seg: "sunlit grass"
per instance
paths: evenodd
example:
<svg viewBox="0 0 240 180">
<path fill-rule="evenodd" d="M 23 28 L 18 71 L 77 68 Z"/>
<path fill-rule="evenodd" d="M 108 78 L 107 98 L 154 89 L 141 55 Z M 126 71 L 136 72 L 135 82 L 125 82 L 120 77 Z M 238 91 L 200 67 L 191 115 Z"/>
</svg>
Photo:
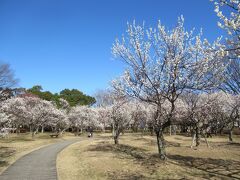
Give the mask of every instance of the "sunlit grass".
<svg viewBox="0 0 240 180">
<path fill-rule="evenodd" d="M 235 143 L 229 143 L 227 137 L 218 137 L 208 138 L 211 146 L 209 149 L 203 140 L 199 148 L 190 149 L 191 141 L 191 137 L 180 136 L 178 135 L 166 137 L 168 159 L 165 163 L 158 158 L 157 151 L 156 141 L 154 136 L 142 136 L 139 134 L 126 134 L 120 137 L 120 145 L 114 145 L 110 134 L 95 135 L 94 139 L 88 139 L 72 145 L 62 151 L 59 155 L 57 161 L 59 180 L 95 179 L 179 179 L 183 178 L 188 179 L 208 179 L 212 178 L 223 179 L 240 178 L 240 153 L 239 149 L 240 145 L 240 138 L 235 136 Z"/>
</svg>

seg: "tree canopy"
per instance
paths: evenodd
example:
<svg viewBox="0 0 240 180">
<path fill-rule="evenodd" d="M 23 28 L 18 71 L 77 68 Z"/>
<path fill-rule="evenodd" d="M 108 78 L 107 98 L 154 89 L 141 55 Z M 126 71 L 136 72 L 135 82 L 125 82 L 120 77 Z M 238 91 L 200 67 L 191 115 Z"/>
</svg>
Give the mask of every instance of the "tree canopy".
<svg viewBox="0 0 240 180">
<path fill-rule="evenodd" d="M 95 98 L 87 95 L 83 94 L 84 93 L 76 89 L 71 89 L 73 90 L 67 89 L 65 89 L 60 92 L 59 96 L 64 99 L 67 100 L 70 105 L 70 106 L 83 105 L 91 105 L 95 103 L 96 102 Z"/>
<path fill-rule="evenodd" d="M 40 98 L 48 101 L 52 101 L 56 103 L 58 107 L 59 106 L 60 106 L 59 100 L 60 98 L 64 99 L 68 102 L 71 107 L 78 105 L 91 105 L 95 103 L 95 98 L 84 94 L 84 93 L 76 89 L 71 89 L 73 90 L 67 89 L 62 90 L 59 94 L 57 93 L 54 94 L 49 91 L 43 91 L 43 89 L 40 85 L 36 85 L 26 91 L 30 93 L 36 95 Z"/>
</svg>

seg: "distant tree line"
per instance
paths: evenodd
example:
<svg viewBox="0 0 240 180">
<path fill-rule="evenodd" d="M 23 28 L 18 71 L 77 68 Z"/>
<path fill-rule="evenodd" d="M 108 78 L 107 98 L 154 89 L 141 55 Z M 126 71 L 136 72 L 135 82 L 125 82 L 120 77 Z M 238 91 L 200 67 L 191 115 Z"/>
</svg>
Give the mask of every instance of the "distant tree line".
<svg viewBox="0 0 240 180">
<path fill-rule="evenodd" d="M 70 107 L 73 107 L 77 105 L 91 105 L 95 103 L 96 102 L 95 98 L 84 94 L 84 93 L 76 89 L 65 89 L 63 90 L 59 93 L 52 93 L 49 91 L 43 91 L 43 90 L 42 86 L 38 85 L 36 85 L 29 89 L 27 89 L 27 92 L 37 96 L 42 99 L 44 100 L 51 101 L 55 102 L 58 107 L 60 107 L 60 99 L 64 99 L 69 103 Z"/>
</svg>

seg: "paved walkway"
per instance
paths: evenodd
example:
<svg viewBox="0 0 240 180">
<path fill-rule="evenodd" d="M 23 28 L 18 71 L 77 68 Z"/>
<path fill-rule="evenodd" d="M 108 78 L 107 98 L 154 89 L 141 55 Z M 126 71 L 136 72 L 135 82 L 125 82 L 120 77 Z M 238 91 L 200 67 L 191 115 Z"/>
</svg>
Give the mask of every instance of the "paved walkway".
<svg viewBox="0 0 240 180">
<path fill-rule="evenodd" d="M 74 140 L 68 140 L 56 143 L 42 148 L 38 150 L 32 152 L 22 157 L 18 160 L 5 171 L 4 171 L 2 175 L 0 175 L 0 180 L 57 180 L 57 176 L 56 163 L 57 154 L 63 149 L 69 145 L 80 140 Z"/>
</svg>

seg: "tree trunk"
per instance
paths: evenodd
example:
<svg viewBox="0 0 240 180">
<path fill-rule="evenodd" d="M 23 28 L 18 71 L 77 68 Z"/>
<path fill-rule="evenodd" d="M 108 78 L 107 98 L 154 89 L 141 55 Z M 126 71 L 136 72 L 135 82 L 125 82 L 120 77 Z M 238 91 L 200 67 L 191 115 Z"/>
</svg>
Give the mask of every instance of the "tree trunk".
<svg viewBox="0 0 240 180">
<path fill-rule="evenodd" d="M 221 135 L 223 135 L 224 126 L 220 128 L 219 133 Z M 217 134 L 216 133 L 216 135 L 217 135 Z"/>
<path fill-rule="evenodd" d="M 34 129 L 36 128 L 32 128 L 32 138 L 34 138 L 36 133 L 38 132 L 39 128 L 38 126 L 35 131 Z"/>
<path fill-rule="evenodd" d="M 21 127 L 17 126 L 16 132 L 19 136 L 20 132 L 20 128 Z"/>
<path fill-rule="evenodd" d="M 150 135 L 153 136 L 154 134 L 154 130 L 152 126 L 150 129 Z"/>
<path fill-rule="evenodd" d="M 143 128 L 141 134 L 142 138 L 144 136 L 145 128 Z"/>
<path fill-rule="evenodd" d="M 59 135 L 62 136 L 63 134 L 66 130 L 66 129 L 61 130 L 60 128 L 59 130 Z"/>
<path fill-rule="evenodd" d="M 115 126 L 116 125 L 112 124 L 112 135 L 114 138 L 115 134 Z"/>
<path fill-rule="evenodd" d="M 229 141 L 232 142 L 233 141 L 232 134 L 233 136 L 234 123 L 234 121 L 232 125 L 232 126 L 229 131 Z"/>
<path fill-rule="evenodd" d="M 31 124 L 29 127 L 29 131 L 31 134 L 32 138 L 34 138 L 35 132 L 34 133 L 34 128 Z"/>
<path fill-rule="evenodd" d="M 138 130 L 138 127 L 136 125 L 135 127 L 135 131 L 137 134 Z"/>
<path fill-rule="evenodd" d="M 232 130 L 229 130 L 229 141 L 232 142 L 233 141 L 232 136 L 233 132 L 232 134 Z"/>
<path fill-rule="evenodd" d="M 114 143 L 115 145 L 119 144 L 119 137 L 120 133 L 118 128 L 117 128 L 115 124 L 113 124 L 113 128 L 112 135 L 113 133 Z"/>
<path fill-rule="evenodd" d="M 114 139 L 114 144 L 117 144 L 115 145 L 119 144 L 119 138 L 120 132 L 117 130 L 113 131 L 115 132 L 113 137 Z"/>
<path fill-rule="evenodd" d="M 119 136 L 115 135 L 114 138 L 114 143 L 115 145 L 119 144 Z"/>
<path fill-rule="evenodd" d="M 195 132 L 192 136 L 192 141 L 191 148 L 192 148 L 196 139 L 196 134 Z"/>
<path fill-rule="evenodd" d="M 79 134 L 79 128 L 77 126 L 75 136 L 78 136 Z"/>
<path fill-rule="evenodd" d="M 209 143 L 205 135 L 204 134 L 204 138 L 208 148 L 210 147 L 209 144 Z"/>
<path fill-rule="evenodd" d="M 200 129 L 197 124 L 196 131 L 196 146 L 198 147 L 200 144 Z"/>
<path fill-rule="evenodd" d="M 41 133 L 44 133 L 44 126 L 42 125 L 41 129 Z"/>
<path fill-rule="evenodd" d="M 160 132 L 156 132 L 157 140 L 158 149 L 159 155 L 162 160 L 165 160 L 166 158 L 165 142 L 164 135 L 163 137 L 163 133 L 161 130 Z"/>
<path fill-rule="evenodd" d="M 172 125 L 172 134 L 175 135 L 176 135 L 177 127 L 176 125 Z"/>
<path fill-rule="evenodd" d="M 36 133 L 36 131 L 35 131 L 32 129 L 31 135 L 32 133 L 32 138 L 34 138 Z"/>
<path fill-rule="evenodd" d="M 29 125 L 29 131 L 31 134 L 33 130 L 32 129 L 32 125 Z"/>
<path fill-rule="evenodd" d="M 102 133 L 105 133 L 105 125 L 102 130 Z"/>
</svg>

